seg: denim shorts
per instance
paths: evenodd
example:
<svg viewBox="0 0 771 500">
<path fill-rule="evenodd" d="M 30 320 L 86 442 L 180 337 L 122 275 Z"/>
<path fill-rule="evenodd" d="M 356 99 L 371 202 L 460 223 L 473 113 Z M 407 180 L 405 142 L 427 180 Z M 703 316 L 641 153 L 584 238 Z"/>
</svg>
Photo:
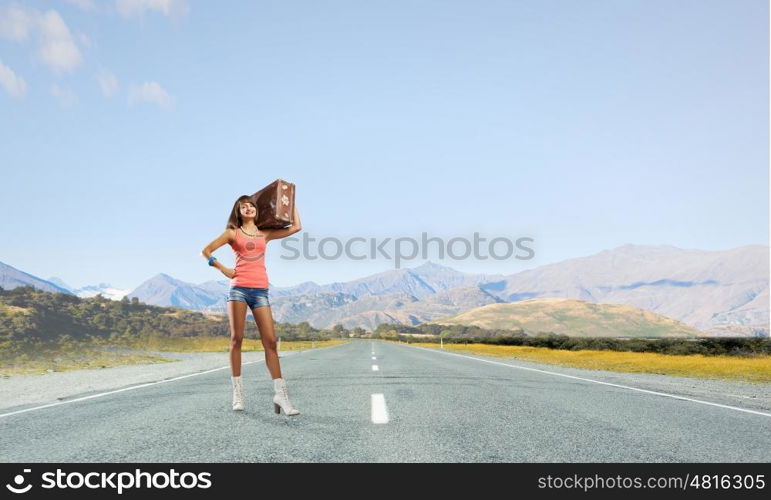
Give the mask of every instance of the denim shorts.
<svg viewBox="0 0 771 500">
<path fill-rule="evenodd" d="M 269 306 L 268 288 L 255 288 L 235 286 L 231 286 L 228 297 L 228 301 L 238 301 L 245 302 L 250 309 L 263 306 Z"/>
</svg>

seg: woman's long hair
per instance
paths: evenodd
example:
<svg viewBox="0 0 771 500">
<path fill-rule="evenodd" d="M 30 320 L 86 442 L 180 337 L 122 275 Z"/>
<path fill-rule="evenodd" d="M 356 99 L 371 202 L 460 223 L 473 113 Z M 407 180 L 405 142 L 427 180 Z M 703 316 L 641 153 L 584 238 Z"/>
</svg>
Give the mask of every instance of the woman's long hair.
<svg viewBox="0 0 771 500">
<path fill-rule="evenodd" d="M 252 197 L 248 195 L 241 195 L 236 201 L 230 214 L 226 227 L 226 229 L 237 229 L 244 224 L 240 212 L 240 207 L 241 203 L 247 202 L 251 204 L 255 207 L 256 211 L 255 222 L 259 213 L 259 211 L 256 206 Z"/>
</svg>

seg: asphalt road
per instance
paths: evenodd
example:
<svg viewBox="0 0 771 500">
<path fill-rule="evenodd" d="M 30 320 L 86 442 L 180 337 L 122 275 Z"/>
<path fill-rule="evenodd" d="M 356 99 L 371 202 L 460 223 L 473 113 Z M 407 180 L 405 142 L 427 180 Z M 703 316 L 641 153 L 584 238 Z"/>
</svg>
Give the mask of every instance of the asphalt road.
<svg viewBox="0 0 771 500">
<path fill-rule="evenodd" d="M 289 418 L 272 412 L 272 385 L 263 362 L 247 365 L 243 372 L 246 412 L 232 412 L 229 371 L 220 370 L 65 404 L 8 415 L 20 408 L 5 408 L 0 416 L 0 459 L 4 462 L 771 462 L 771 411 L 751 412 L 690 400 L 557 375 L 556 368 L 540 364 L 542 371 L 520 368 L 516 361 L 456 355 L 386 342 L 358 340 L 342 345 L 307 351 L 281 359 L 292 402 L 303 414 Z M 711 402 L 721 403 L 718 394 Z"/>
</svg>

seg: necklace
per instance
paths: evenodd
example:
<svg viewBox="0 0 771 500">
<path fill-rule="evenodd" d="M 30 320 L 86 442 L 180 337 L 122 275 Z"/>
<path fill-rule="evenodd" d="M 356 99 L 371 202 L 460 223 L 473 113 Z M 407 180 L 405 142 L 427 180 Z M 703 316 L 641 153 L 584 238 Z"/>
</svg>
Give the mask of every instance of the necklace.
<svg viewBox="0 0 771 500">
<path fill-rule="evenodd" d="M 246 235 L 250 237 L 256 237 L 259 235 L 257 234 L 251 234 L 247 232 L 242 228 L 244 227 L 240 227 L 241 231 Z"/>
</svg>

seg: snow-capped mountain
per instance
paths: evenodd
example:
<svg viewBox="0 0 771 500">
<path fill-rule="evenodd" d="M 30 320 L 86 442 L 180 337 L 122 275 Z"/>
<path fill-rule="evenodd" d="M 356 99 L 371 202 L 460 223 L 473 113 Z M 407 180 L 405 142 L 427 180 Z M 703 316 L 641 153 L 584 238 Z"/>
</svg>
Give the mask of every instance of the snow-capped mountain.
<svg viewBox="0 0 771 500">
<path fill-rule="evenodd" d="M 131 289 L 119 289 L 114 287 L 107 283 L 100 283 L 97 285 L 90 285 L 79 288 L 75 288 L 67 284 L 61 279 L 57 277 L 51 277 L 46 280 L 56 285 L 69 291 L 75 295 L 82 298 L 90 298 L 100 294 L 104 297 L 113 300 L 120 300 L 125 296 L 131 292 Z"/>
</svg>

